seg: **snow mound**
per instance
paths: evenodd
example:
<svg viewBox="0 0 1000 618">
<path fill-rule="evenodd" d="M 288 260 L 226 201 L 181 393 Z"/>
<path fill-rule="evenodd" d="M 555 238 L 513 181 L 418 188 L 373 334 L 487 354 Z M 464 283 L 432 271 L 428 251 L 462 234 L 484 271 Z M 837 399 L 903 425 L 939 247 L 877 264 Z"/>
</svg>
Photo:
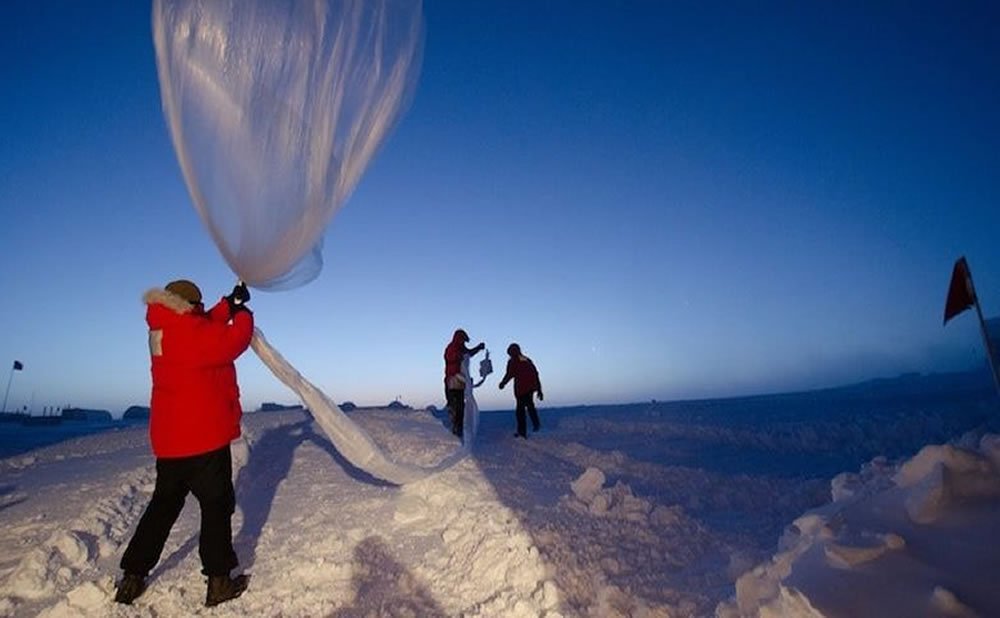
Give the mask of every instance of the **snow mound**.
<svg viewBox="0 0 1000 618">
<path fill-rule="evenodd" d="M 995 517 L 1000 508 L 1000 436 L 988 434 L 976 443 L 964 438 L 950 444 L 927 446 L 910 459 L 895 467 L 880 458 L 864 468 L 859 475 L 841 475 L 832 482 L 833 503 L 799 517 L 779 542 L 779 552 L 770 561 L 743 575 L 736 583 L 736 600 L 720 604 L 715 613 L 721 618 L 753 616 L 982 616 L 1000 604 L 1000 589 L 987 583 L 1000 569 L 1000 559 L 994 551 L 977 550 L 986 539 L 995 538 Z"/>
<path fill-rule="evenodd" d="M 76 618 L 87 615 L 95 615 L 107 610 L 111 590 L 102 589 L 96 582 L 85 582 L 69 591 L 64 599 L 52 607 L 39 614 L 39 618 Z"/>
<path fill-rule="evenodd" d="M 642 522 L 646 522 L 654 509 L 650 502 L 634 495 L 631 487 L 619 481 L 613 487 L 603 488 L 606 478 L 602 471 L 596 468 L 589 468 L 570 485 L 575 498 L 575 503 L 578 508 L 584 508 L 595 516 L 625 519 Z M 657 508 L 656 520 L 669 523 L 674 518 L 669 514 L 670 508 L 661 506 Z"/>
<path fill-rule="evenodd" d="M 574 495 L 583 503 L 590 504 L 596 496 L 601 490 L 606 480 L 605 475 L 600 469 L 589 467 L 581 476 L 571 483 L 571 489 Z"/>
<path fill-rule="evenodd" d="M 12 608 L 24 601 L 35 601 L 56 595 L 80 579 L 98 572 L 101 560 L 116 555 L 128 532 L 130 523 L 137 519 L 147 498 L 142 489 L 152 492 L 151 471 L 142 471 L 121 485 L 121 494 L 101 499 L 69 523 L 68 529 L 55 531 L 40 545 L 34 548 L 21 558 L 0 590 L 0 610 L 6 606 Z M 82 592 L 70 597 L 68 602 L 79 605 L 83 600 Z M 80 615 L 79 610 L 64 615 Z"/>
</svg>

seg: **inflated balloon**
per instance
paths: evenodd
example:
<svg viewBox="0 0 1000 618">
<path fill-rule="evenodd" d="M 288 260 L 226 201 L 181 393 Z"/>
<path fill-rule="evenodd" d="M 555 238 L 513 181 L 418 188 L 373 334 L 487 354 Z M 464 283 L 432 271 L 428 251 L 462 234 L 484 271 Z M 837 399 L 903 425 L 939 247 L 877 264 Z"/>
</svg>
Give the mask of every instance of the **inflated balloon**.
<svg viewBox="0 0 1000 618">
<path fill-rule="evenodd" d="M 422 49 L 423 25 L 419 0 L 153 0 L 153 28 L 162 101 L 178 160 L 196 209 L 227 262 L 240 279 L 257 288 L 284 289 L 300 286 L 315 278 L 322 267 L 321 244 L 325 228 L 347 198 L 407 102 L 416 82 Z M 256 330 L 252 342 L 253 349 L 273 374 L 297 393 L 339 452 L 355 466 L 387 481 L 401 484 L 415 481 L 453 465 L 469 452 L 464 447 L 435 466 L 423 467 L 395 462 L 326 395 L 297 372 Z M 249 444 L 235 445 L 235 468 L 247 461 Z"/>
<path fill-rule="evenodd" d="M 153 0 L 153 30 L 162 103 L 180 166 L 196 209 L 230 268 L 249 285 L 266 289 L 288 289 L 310 282 L 322 269 L 321 247 L 324 230 L 355 186 L 410 98 L 420 69 L 424 24 L 419 0 Z"/>
</svg>

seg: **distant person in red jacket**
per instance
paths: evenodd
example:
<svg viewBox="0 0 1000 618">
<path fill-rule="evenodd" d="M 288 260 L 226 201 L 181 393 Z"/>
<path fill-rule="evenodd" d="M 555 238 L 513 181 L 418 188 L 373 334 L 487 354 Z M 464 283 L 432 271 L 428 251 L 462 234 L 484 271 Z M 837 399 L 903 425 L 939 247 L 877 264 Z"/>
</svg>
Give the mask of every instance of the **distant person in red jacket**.
<svg viewBox="0 0 1000 618">
<path fill-rule="evenodd" d="M 179 280 L 145 292 L 152 379 L 149 437 L 156 460 L 156 480 L 154 492 L 120 562 L 124 575 L 117 585 L 115 602 L 130 604 L 145 591 L 146 577 L 159 560 L 169 534 L 190 492 L 198 500 L 201 512 L 199 555 L 208 581 L 205 605 L 213 606 L 241 595 L 248 585 L 247 575 L 229 576 L 238 563 L 232 543 L 231 518 L 235 510 L 230 442 L 240 436 L 241 407 L 234 361 L 249 347 L 254 328 L 253 315 L 246 305 L 251 295 L 242 282 L 206 313 L 200 289 L 191 281 Z"/>
<path fill-rule="evenodd" d="M 540 427 L 540 422 L 533 398 L 536 391 L 541 402 L 544 398 L 537 369 L 531 359 L 522 354 L 520 347 L 517 343 L 511 343 L 507 349 L 509 357 L 505 375 L 499 383 L 499 388 L 503 389 L 508 382 L 513 379 L 516 402 L 516 414 L 517 430 L 516 437 L 527 438 L 526 423 L 526 412 L 531 418 L 533 431 L 538 431 Z"/>
<path fill-rule="evenodd" d="M 464 430 L 465 396 L 465 385 L 466 379 L 462 371 L 462 362 L 466 355 L 473 356 L 486 347 L 485 343 L 481 342 L 472 348 L 467 348 L 465 344 L 471 339 L 463 329 L 457 329 L 454 333 L 451 341 L 446 347 L 444 352 L 445 368 L 445 388 L 446 400 L 452 427 L 452 433 L 461 438 Z"/>
</svg>

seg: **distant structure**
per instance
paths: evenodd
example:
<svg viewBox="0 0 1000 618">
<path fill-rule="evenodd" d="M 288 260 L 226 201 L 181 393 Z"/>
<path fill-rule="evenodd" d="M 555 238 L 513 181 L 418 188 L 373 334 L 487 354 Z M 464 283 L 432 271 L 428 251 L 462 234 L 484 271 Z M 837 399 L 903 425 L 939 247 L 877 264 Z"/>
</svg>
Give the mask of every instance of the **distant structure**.
<svg viewBox="0 0 1000 618">
<path fill-rule="evenodd" d="M 280 404 L 272 402 L 263 402 L 259 410 L 261 412 L 274 412 L 292 409 L 299 409 L 302 407 L 300 404 L 288 405 Z"/>
<path fill-rule="evenodd" d="M 361 410 L 375 410 L 384 409 L 407 410 L 412 409 L 412 407 L 403 403 L 398 398 L 385 406 L 359 406 L 350 401 L 345 401 L 338 406 L 341 411 L 346 412 Z"/>
<path fill-rule="evenodd" d="M 63 418 L 60 416 L 35 416 L 26 414 L 21 416 L 20 424 L 27 426 L 45 426 L 58 425 L 63 422 Z"/>
<path fill-rule="evenodd" d="M 112 421 L 112 417 L 109 411 L 105 410 L 76 408 L 70 407 L 62 410 L 61 416 L 63 420 L 84 421 L 92 422 L 95 421 L 108 422 Z"/>
<path fill-rule="evenodd" d="M 142 406 L 132 405 L 123 414 L 123 420 L 148 420 L 150 415 L 150 408 L 146 406 Z"/>
</svg>

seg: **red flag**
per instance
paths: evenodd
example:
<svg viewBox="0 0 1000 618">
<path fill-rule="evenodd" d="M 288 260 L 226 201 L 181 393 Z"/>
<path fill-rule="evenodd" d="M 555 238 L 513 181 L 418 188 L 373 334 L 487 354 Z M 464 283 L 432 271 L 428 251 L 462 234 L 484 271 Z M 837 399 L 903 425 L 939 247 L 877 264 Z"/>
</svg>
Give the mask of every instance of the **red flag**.
<svg viewBox="0 0 1000 618">
<path fill-rule="evenodd" d="M 16 360 L 15 359 L 13 366 L 13 370 L 23 370 L 23 365 L 20 361 Z"/>
<path fill-rule="evenodd" d="M 944 325 L 952 318 L 970 307 L 974 304 L 976 298 L 970 272 L 965 258 L 961 257 L 955 263 L 947 297 L 944 315 Z"/>
</svg>

